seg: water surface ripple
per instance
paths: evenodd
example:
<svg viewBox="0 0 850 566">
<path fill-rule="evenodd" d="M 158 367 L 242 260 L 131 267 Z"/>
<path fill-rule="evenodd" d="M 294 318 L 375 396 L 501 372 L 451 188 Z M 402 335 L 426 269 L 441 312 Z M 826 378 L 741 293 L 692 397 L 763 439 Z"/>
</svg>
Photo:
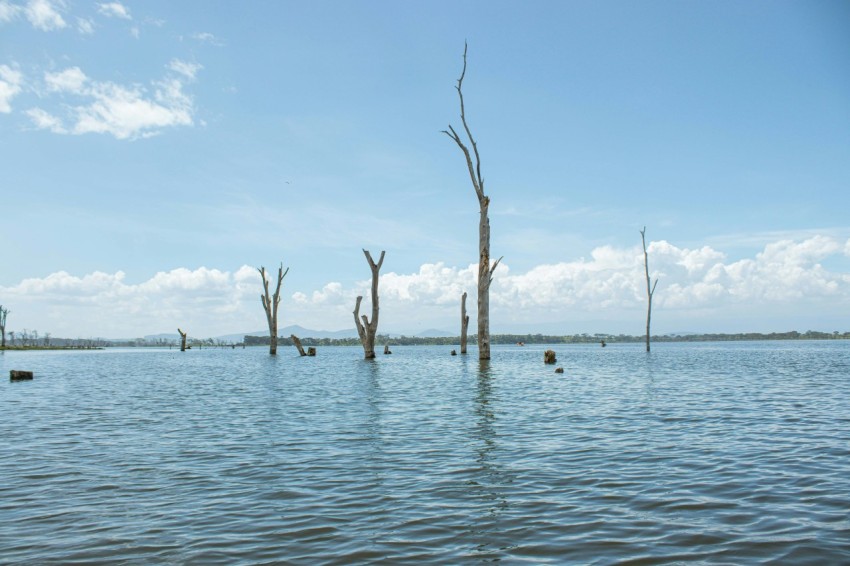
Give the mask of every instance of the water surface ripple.
<svg viewBox="0 0 850 566">
<path fill-rule="evenodd" d="M 317 358 L 300 358 L 286 348 L 275 360 L 263 350 L 109 350 L 89 352 L 5 352 L 0 363 L 0 563 L 254 564 L 461 563 L 465 562 L 631 564 L 690 562 L 734 564 L 763 562 L 849 564 L 850 555 L 850 342 L 825 342 L 658 344 L 650 355 L 636 345 L 556 345 L 563 376 L 542 363 L 544 346 L 495 347 L 490 363 L 480 363 L 474 355 L 452 357 L 442 347 L 394 347 L 392 355 L 365 362 L 357 348 L 320 348 Z M 8 382 L 9 369 L 34 370 L 33 382 Z"/>
</svg>

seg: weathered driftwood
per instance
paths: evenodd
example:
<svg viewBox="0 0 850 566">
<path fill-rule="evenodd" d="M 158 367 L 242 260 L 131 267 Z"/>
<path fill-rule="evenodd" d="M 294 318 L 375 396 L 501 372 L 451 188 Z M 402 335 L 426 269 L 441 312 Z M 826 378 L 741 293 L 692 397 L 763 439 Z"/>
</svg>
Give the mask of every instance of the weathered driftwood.
<svg viewBox="0 0 850 566">
<path fill-rule="evenodd" d="M 315 347 L 308 347 L 307 352 L 307 356 L 316 356 L 316 353 L 317 351 Z"/>
<path fill-rule="evenodd" d="M 646 228 L 645 227 L 640 232 L 641 234 L 644 254 L 646 282 L 648 299 L 647 310 L 646 333 L 646 351 L 650 353 L 650 326 L 651 316 L 652 300 L 658 280 L 657 277 L 655 281 L 652 285 L 648 267 L 648 256 L 645 239 L 645 232 Z"/>
<path fill-rule="evenodd" d="M 180 351 L 183 352 L 187 349 L 187 344 L 186 346 L 187 338 L 187 333 L 182 331 L 179 327 L 178 332 L 181 338 L 181 347 Z"/>
<path fill-rule="evenodd" d="M 264 293 L 261 297 L 261 301 L 266 315 L 270 338 L 270 355 L 276 355 L 278 340 L 277 332 L 278 328 L 278 308 L 280 301 L 280 290 L 283 279 L 288 272 L 289 268 L 284 271 L 281 263 L 278 272 L 276 290 L 271 297 L 269 293 L 269 281 L 264 266 L 258 269 L 263 281 Z"/>
<path fill-rule="evenodd" d="M 564 371 L 563 367 L 559 367 L 555 369 L 555 373 L 563 374 L 564 372 Z"/>
<path fill-rule="evenodd" d="M 388 344 L 385 344 L 384 353 L 386 355 L 392 354 L 392 353 L 389 348 Z"/>
<path fill-rule="evenodd" d="M 10 381 L 15 381 L 32 380 L 34 377 L 33 372 L 29 371 L 17 370 L 10 370 Z"/>
<path fill-rule="evenodd" d="M 552 350 L 546 350 L 544 353 L 544 363 L 549 364 L 555 364 L 557 360 L 556 359 L 556 353 Z"/>
<path fill-rule="evenodd" d="M 479 351 L 479 359 L 490 359 L 489 306 L 489 290 L 493 274 L 502 258 L 498 260 L 490 267 L 490 226 L 488 214 L 490 199 L 484 192 L 484 183 L 481 171 L 480 157 L 477 146 L 466 121 L 462 85 L 466 69 L 467 44 L 465 44 L 463 59 L 463 68 L 456 87 L 459 97 L 461 118 L 464 129 L 473 151 L 475 162 L 473 163 L 472 154 L 451 125 L 448 130 L 442 131 L 456 143 L 464 155 L 472 183 L 479 202 L 480 213 L 479 224 L 479 250 L 477 339 Z"/>
<path fill-rule="evenodd" d="M 379 273 L 386 251 L 382 251 L 377 265 L 373 260 L 369 251 L 364 249 L 363 251 L 369 264 L 372 274 L 371 298 L 372 302 L 372 317 L 370 321 L 367 316 L 358 314 L 363 296 L 358 296 L 353 314 L 359 337 L 363 346 L 365 359 L 375 359 L 374 343 L 378 325 L 379 309 L 378 289 Z"/>
<path fill-rule="evenodd" d="M 297 349 L 301 357 L 302 356 L 307 356 L 307 353 L 305 352 L 300 340 L 296 335 L 292 334 L 291 339 L 293 343 Z"/>
<path fill-rule="evenodd" d="M 461 305 L 461 325 L 460 348 L 461 354 L 466 354 L 467 352 L 469 317 L 467 313 L 466 306 L 467 293 L 465 291 L 462 296 Z"/>
</svg>

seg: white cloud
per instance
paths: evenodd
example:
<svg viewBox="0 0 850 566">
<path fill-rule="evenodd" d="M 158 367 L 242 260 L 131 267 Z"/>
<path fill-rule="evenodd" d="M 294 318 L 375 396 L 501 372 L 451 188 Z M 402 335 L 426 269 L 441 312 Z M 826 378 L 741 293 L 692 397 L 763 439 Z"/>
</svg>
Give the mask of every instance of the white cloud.
<svg viewBox="0 0 850 566">
<path fill-rule="evenodd" d="M 140 28 L 136 26 L 135 26 L 131 28 L 130 32 L 132 36 L 136 39 L 140 39 Z"/>
<path fill-rule="evenodd" d="M 224 45 L 223 41 L 222 41 L 213 34 L 208 32 L 199 32 L 191 35 L 190 37 L 195 40 L 205 43 L 208 43 L 215 46 L 222 46 Z"/>
<path fill-rule="evenodd" d="M 18 17 L 21 11 L 20 7 L 5 0 L 0 0 L 0 23 L 4 23 L 9 22 Z"/>
<path fill-rule="evenodd" d="M 45 73 L 45 82 L 49 90 L 55 92 L 61 92 L 82 93 L 84 85 L 88 79 L 83 71 L 78 67 L 72 67 L 57 73 Z"/>
<path fill-rule="evenodd" d="M 202 267 L 161 272 L 140 283 L 129 284 L 123 271 L 111 274 L 96 272 L 80 277 L 60 272 L 0 289 L 0 293 L 24 318 L 41 309 L 53 313 L 14 324 L 67 336 L 86 335 L 124 336 L 151 333 L 185 324 L 195 333 L 209 336 L 262 328 L 263 317 L 258 298 L 263 286 L 255 268 L 244 266 L 232 272 Z M 734 329 L 753 330 L 751 317 L 740 322 L 743 311 L 775 321 L 777 313 L 795 317 L 774 330 L 786 330 L 798 321 L 820 320 L 827 325 L 850 307 L 850 273 L 827 271 L 819 262 L 846 253 L 849 243 L 818 235 L 805 240 L 773 242 L 753 257 L 727 263 L 723 254 L 711 248 L 686 249 L 661 241 L 648 245 L 651 271 L 660 278 L 653 310 L 655 321 L 673 321 L 699 329 L 710 320 L 725 331 Z M 491 290 L 493 325 L 522 323 L 526 328 L 567 320 L 605 320 L 605 332 L 619 324 L 640 333 L 646 304 L 642 249 L 605 247 L 594 249 L 589 259 L 540 265 L 524 273 L 512 273 L 508 266 L 499 265 Z M 437 263 L 422 265 L 416 273 L 386 273 L 380 277 L 381 328 L 409 332 L 432 326 L 454 328 L 458 319 L 461 293 L 467 291 L 470 316 L 475 319 L 477 266 L 453 267 Z M 283 325 L 297 323 L 311 328 L 350 329 L 355 298 L 360 293 L 368 304 L 370 280 L 362 280 L 348 286 L 334 281 L 315 289 L 293 289 L 280 308 Z M 573 331 L 595 331 L 576 326 Z"/>
<path fill-rule="evenodd" d="M 132 19 L 128 8 L 119 2 L 110 2 L 106 3 L 98 3 L 98 12 L 107 17 L 114 17 L 124 19 Z"/>
<path fill-rule="evenodd" d="M 89 35 L 94 33 L 94 22 L 90 19 L 77 17 L 77 27 L 78 31 L 82 34 Z"/>
<path fill-rule="evenodd" d="M 194 104 L 192 98 L 183 91 L 183 83 L 179 78 L 167 77 L 153 84 L 153 94 L 139 85 L 125 86 L 110 82 L 91 81 L 79 67 L 72 67 L 56 73 L 46 73 L 44 79 L 48 91 L 74 94 L 86 100 L 84 104 L 68 107 L 65 119 L 70 125 L 65 126 L 63 120 L 38 109 L 28 112 L 36 127 L 59 133 L 83 134 L 88 133 L 103 133 L 110 134 L 119 139 L 130 139 L 155 135 L 167 127 L 193 125 Z"/>
<path fill-rule="evenodd" d="M 184 76 L 190 80 L 194 80 L 198 71 L 204 68 L 202 65 L 195 63 L 188 62 L 177 59 L 174 59 L 168 64 L 168 68 L 173 71 Z"/>
<path fill-rule="evenodd" d="M 23 80 L 22 74 L 18 71 L 6 65 L 0 65 L 0 113 L 11 113 L 11 102 L 13 98 L 21 92 Z"/>
<path fill-rule="evenodd" d="M 64 134 L 67 133 L 63 126 L 61 119 L 52 115 L 40 108 L 31 108 L 25 112 L 30 118 L 34 124 L 39 129 L 46 129 L 56 133 Z"/>
<path fill-rule="evenodd" d="M 27 18 L 35 28 L 45 31 L 50 31 L 65 28 L 67 25 L 60 12 L 65 6 L 64 2 L 60 0 L 29 0 L 24 10 Z"/>
</svg>

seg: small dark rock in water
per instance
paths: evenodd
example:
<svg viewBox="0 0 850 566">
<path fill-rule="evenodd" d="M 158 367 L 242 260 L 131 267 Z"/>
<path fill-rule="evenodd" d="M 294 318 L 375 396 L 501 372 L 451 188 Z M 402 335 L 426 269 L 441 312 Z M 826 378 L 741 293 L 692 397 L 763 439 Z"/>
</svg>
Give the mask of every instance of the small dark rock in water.
<svg viewBox="0 0 850 566">
<path fill-rule="evenodd" d="M 544 363 L 549 364 L 555 364 L 557 360 L 556 359 L 556 355 L 554 351 L 552 350 L 546 350 L 544 353 Z"/>
<path fill-rule="evenodd" d="M 33 372 L 29 371 L 15 370 L 10 370 L 10 381 L 32 380 L 34 376 L 33 377 Z"/>
<path fill-rule="evenodd" d="M 555 373 L 563 374 L 564 372 L 564 371 L 563 367 L 559 367 L 555 369 Z"/>
<path fill-rule="evenodd" d="M 316 348 L 314 347 L 308 347 L 307 352 L 307 356 L 316 356 Z"/>
<path fill-rule="evenodd" d="M 451 350 L 451 354 L 452 356 L 456 356 L 457 354 L 456 350 Z"/>
</svg>

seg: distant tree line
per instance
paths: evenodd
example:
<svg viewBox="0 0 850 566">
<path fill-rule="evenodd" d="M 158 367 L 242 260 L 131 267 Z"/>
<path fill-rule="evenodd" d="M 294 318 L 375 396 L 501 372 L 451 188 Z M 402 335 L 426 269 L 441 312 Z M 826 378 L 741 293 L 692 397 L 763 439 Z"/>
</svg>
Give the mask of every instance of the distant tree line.
<svg viewBox="0 0 850 566">
<path fill-rule="evenodd" d="M 652 341 L 657 342 L 742 341 L 781 340 L 817 340 L 850 339 L 850 332 L 840 333 L 836 331 L 832 333 L 808 330 L 805 334 L 795 331 L 776 333 L 699 334 L 679 335 L 652 335 Z M 591 334 L 584 333 L 571 335 L 516 334 L 491 334 L 491 343 L 496 344 L 566 344 L 599 343 L 603 341 L 607 343 L 645 343 L 646 335 L 605 334 L 601 333 Z M 393 337 L 378 334 L 374 342 L 380 344 L 407 345 L 439 345 L 446 346 L 459 344 L 460 337 L 431 337 L 399 336 Z M 302 339 L 302 343 L 317 346 L 353 346 L 361 344 L 359 338 L 317 338 L 307 337 Z M 270 342 L 269 336 L 244 336 L 245 346 L 268 346 Z M 278 340 L 279 345 L 293 346 L 292 338 L 280 336 Z M 471 339 L 477 338 L 472 334 Z"/>
</svg>

